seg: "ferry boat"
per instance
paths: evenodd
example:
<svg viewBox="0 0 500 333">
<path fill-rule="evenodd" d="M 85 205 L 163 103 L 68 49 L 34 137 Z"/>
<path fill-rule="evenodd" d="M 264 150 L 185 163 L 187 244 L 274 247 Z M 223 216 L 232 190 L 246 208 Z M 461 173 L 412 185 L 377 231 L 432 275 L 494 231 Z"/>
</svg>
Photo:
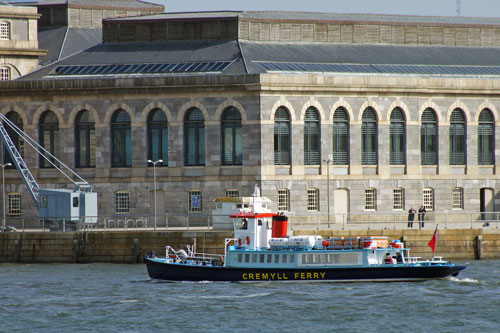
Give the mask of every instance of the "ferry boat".
<svg viewBox="0 0 500 333">
<path fill-rule="evenodd" d="M 150 278 L 155 279 L 177 281 L 316 281 L 357 282 L 421 281 L 455 276 L 466 267 L 445 261 L 440 257 L 425 260 L 415 257 L 410 257 L 410 250 L 399 241 L 392 241 L 385 237 L 330 238 L 324 239 L 320 236 L 287 236 L 287 217 L 281 214 L 267 213 L 242 212 L 231 216 L 234 227 L 234 239 L 226 239 L 225 255 L 213 255 L 196 252 L 193 246 L 188 246 L 187 250 L 176 250 L 169 246 L 166 247 L 166 255 L 163 259 L 152 255 L 146 257 L 145 261 Z"/>
</svg>

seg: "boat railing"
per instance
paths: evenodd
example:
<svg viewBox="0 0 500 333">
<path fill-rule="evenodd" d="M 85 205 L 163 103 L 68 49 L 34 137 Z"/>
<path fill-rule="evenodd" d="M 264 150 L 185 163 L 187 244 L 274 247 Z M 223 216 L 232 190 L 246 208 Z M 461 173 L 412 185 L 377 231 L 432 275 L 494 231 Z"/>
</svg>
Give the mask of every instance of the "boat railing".
<svg viewBox="0 0 500 333">
<path fill-rule="evenodd" d="M 193 261 L 200 264 L 216 265 L 221 265 L 225 260 L 225 255 L 206 253 L 198 253 L 194 252 L 194 246 L 187 246 L 187 251 L 183 250 L 184 249 L 178 250 L 168 245 L 166 247 L 166 256 L 167 260 L 173 260 L 177 262 L 184 262 Z"/>
</svg>

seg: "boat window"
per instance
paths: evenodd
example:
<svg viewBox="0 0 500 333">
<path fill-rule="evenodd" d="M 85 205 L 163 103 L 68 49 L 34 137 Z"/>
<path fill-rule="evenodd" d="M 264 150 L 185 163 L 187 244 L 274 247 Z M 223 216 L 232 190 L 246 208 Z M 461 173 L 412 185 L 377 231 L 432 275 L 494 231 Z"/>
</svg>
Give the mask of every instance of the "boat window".
<svg viewBox="0 0 500 333">
<path fill-rule="evenodd" d="M 240 252 L 237 257 L 237 261 L 241 263 L 243 258 L 243 256 Z"/>
<path fill-rule="evenodd" d="M 264 254 L 260 254 L 259 257 L 260 257 L 259 260 L 260 263 L 264 263 L 265 261 L 265 255 Z"/>
<path fill-rule="evenodd" d="M 313 259 L 313 254 L 304 254 L 303 257 L 303 262 L 306 264 L 312 263 Z"/>
<path fill-rule="evenodd" d="M 258 226 L 262 226 L 262 220 L 259 219 L 258 222 Z"/>
<path fill-rule="evenodd" d="M 279 254 L 275 254 L 275 263 L 279 263 L 280 262 L 279 259 L 280 255 Z"/>
<path fill-rule="evenodd" d="M 287 255 L 283 254 L 282 257 L 282 263 L 287 263 Z"/>
<path fill-rule="evenodd" d="M 288 262 L 293 263 L 295 262 L 295 254 L 291 254 L 290 257 L 290 261 Z"/>
<path fill-rule="evenodd" d="M 250 255 L 249 254 L 245 254 L 245 262 L 248 263 L 250 262 Z"/>
<path fill-rule="evenodd" d="M 335 254 L 331 253 L 329 254 L 328 255 L 328 262 L 330 263 L 334 263 L 335 261 Z"/>
<path fill-rule="evenodd" d="M 267 263 L 272 263 L 272 256 L 273 255 L 269 254 L 267 256 Z"/>
<path fill-rule="evenodd" d="M 257 255 L 256 254 L 252 254 L 252 263 L 256 263 L 257 261 Z"/>
</svg>

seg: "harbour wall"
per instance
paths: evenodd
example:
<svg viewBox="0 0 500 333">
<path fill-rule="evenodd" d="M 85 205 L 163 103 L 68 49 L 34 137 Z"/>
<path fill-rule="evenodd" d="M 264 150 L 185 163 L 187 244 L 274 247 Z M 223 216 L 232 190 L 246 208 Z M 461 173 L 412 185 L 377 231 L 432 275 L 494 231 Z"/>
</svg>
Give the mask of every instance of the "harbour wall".
<svg viewBox="0 0 500 333">
<path fill-rule="evenodd" d="M 196 243 L 196 251 L 217 254 L 224 254 L 224 239 L 233 237 L 233 233 L 228 231 L 116 231 L 112 232 L 68 232 L 18 233 L 0 233 L 0 262 L 43 263 L 140 263 L 145 255 L 153 251 L 160 256 L 165 255 L 165 245 L 169 244 L 175 248 L 184 248 L 188 245 Z M 454 229 L 440 230 L 437 243 L 436 256 L 442 256 L 446 259 L 500 259 L 500 229 Z M 386 236 L 392 239 L 403 239 L 411 250 L 411 255 L 430 259 L 432 252 L 428 244 L 432 237 L 434 230 L 385 230 L 325 231 L 293 230 L 294 235 L 319 234 L 325 238 L 329 236 L 340 237 Z"/>
</svg>

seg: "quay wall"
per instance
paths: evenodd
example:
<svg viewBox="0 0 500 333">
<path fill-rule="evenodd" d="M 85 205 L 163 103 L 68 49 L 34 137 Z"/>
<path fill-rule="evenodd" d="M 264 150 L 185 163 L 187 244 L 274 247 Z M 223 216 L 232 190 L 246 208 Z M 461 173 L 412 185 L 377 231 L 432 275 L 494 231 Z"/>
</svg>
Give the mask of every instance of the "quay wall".
<svg viewBox="0 0 500 333">
<path fill-rule="evenodd" d="M 189 244 L 196 242 L 196 251 L 217 254 L 224 254 L 224 240 L 233 236 L 233 232 L 223 231 L 149 231 L 97 232 L 86 232 L 0 233 L 0 262 L 39 263 L 137 263 L 142 262 L 142 258 L 151 251 L 155 251 L 157 255 L 163 256 L 165 252 L 165 245 L 168 244 L 176 248 L 184 248 Z M 500 229 L 448 229 L 439 231 L 436 255 L 445 257 L 445 259 L 500 259 Z M 429 259 L 433 253 L 427 244 L 432 237 L 434 230 L 365 230 L 337 231 L 325 230 L 321 231 L 301 230 L 293 230 L 294 235 L 319 234 L 325 237 L 331 236 L 342 237 L 386 236 L 392 239 L 404 239 L 411 250 L 411 255 Z"/>
</svg>

